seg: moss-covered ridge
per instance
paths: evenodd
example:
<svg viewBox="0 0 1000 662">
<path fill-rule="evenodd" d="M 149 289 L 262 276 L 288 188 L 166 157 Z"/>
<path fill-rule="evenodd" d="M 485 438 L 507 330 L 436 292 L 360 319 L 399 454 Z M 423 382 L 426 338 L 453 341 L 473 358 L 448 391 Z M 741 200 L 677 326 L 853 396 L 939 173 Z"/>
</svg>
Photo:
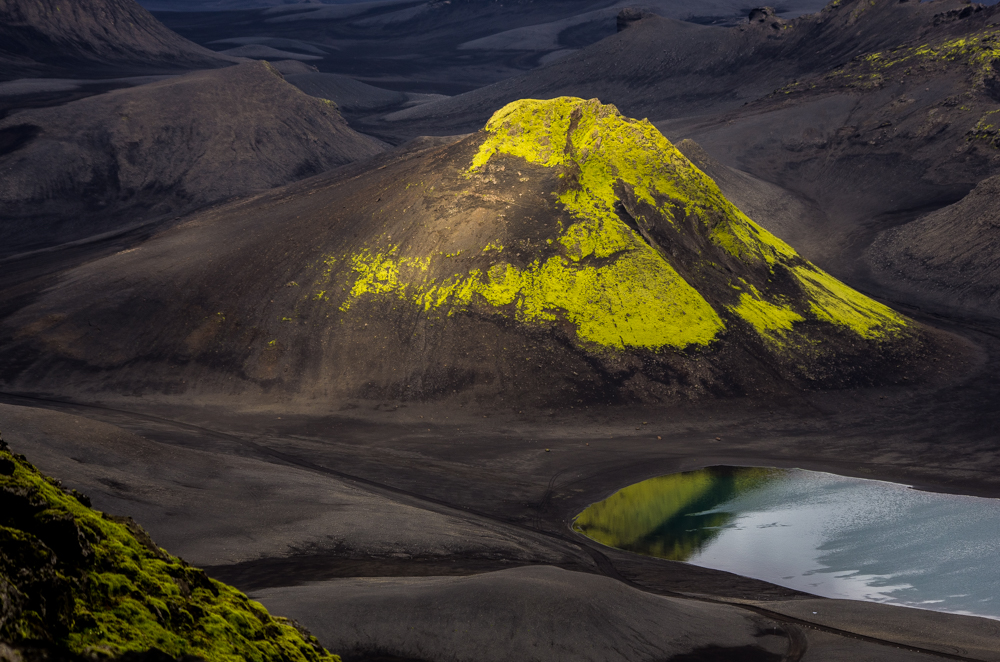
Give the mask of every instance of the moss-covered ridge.
<svg viewBox="0 0 1000 662">
<path fill-rule="evenodd" d="M 488 172 L 521 162 L 557 173 L 559 185 L 551 193 L 553 211 L 569 219 L 554 226 L 543 250 L 517 261 L 499 241 L 483 242 L 454 253 L 423 254 L 389 241 L 326 260 L 327 276 L 315 297 L 330 299 L 330 291 L 343 290 L 339 310 L 348 314 L 358 302 L 379 298 L 400 299 L 429 314 L 482 313 L 511 318 L 528 326 L 571 328 L 574 344 L 591 351 L 708 348 L 734 325 L 750 328 L 771 351 L 814 346 L 829 326 L 869 341 L 895 340 L 905 333 L 906 320 L 886 307 L 854 291 L 799 257 L 791 247 L 759 226 L 728 201 L 712 180 L 699 170 L 648 122 L 624 118 L 615 107 L 590 100 L 565 97 L 547 101 L 523 100 L 504 106 L 486 125 L 465 176 L 471 183 L 488 177 Z M 469 258 L 490 254 L 487 268 L 476 266 Z M 329 280 L 346 273 L 347 285 L 337 289 Z"/>
<path fill-rule="evenodd" d="M 202 571 L 163 551 L 131 519 L 111 517 L 91 509 L 85 496 L 65 492 L 56 481 L 41 474 L 22 456 L 13 454 L 0 439 L 0 640 L 22 647 L 55 648 L 86 656 L 108 657 L 157 649 L 173 657 L 196 656 L 212 662 L 334 662 L 339 660 L 288 621 L 270 616 L 263 606 L 233 588 L 213 580 Z"/>
</svg>

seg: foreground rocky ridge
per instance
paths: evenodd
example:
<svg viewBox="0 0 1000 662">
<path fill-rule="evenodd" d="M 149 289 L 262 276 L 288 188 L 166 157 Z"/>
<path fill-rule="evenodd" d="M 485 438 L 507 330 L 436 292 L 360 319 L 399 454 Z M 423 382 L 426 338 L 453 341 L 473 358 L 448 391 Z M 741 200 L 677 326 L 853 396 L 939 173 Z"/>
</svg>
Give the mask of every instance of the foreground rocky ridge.
<svg viewBox="0 0 1000 662">
<path fill-rule="evenodd" d="M 219 662 L 232 660 L 301 662 L 338 659 L 291 622 L 270 616 L 262 606 L 157 547 L 141 527 L 129 518 L 118 518 L 92 510 L 85 495 L 62 489 L 60 483 L 38 472 L 23 456 L 15 454 L 0 439 L 0 633 L 0 659 L 76 659 L 125 656 L 130 660 L 184 658 Z"/>
<path fill-rule="evenodd" d="M 78 268 L 65 282 L 6 320 L 2 361 L 9 388 L 43 389 L 56 374 L 75 376 L 60 382 L 88 390 L 204 397 L 263 396 L 309 401 L 343 397 L 440 398 L 458 395 L 536 404 L 552 401 L 627 402 L 896 382 L 920 372 L 923 358 L 935 352 L 935 341 L 919 326 L 834 280 L 745 216 L 649 123 L 630 120 L 595 100 L 518 101 L 499 112 L 482 132 L 460 139 L 425 141 L 372 162 L 200 215 L 138 248 Z"/>
</svg>

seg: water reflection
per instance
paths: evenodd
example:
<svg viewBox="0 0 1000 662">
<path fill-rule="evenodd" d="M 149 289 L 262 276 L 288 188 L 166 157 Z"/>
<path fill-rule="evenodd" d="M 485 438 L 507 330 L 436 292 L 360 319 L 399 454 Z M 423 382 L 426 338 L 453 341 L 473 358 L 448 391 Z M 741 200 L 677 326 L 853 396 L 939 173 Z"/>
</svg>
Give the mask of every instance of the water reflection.
<svg viewBox="0 0 1000 662">
<path fill-rule="evenodd" d="M 725 467 L 711 468 L 655 478 L 627 487 L 582 512 L 573 523 L 576 530 L 605 545 L 643 554 L 724 570 L 828 597 L 867 600 L 1000 618 L 1000 501 L 916 491 L 901 485 L 801 470 Z"/>
<path fill-rule="evenodd" d="M 736 513 L 716 510 L 717 506 L 729 502 L 739 495 L 761 487 L 784 473 L 778 469 L 731 467 L 712 467 L 700 470 L 658 477 L 624 488 L 603 501 L 592 505 L 575 519 L 574 528 L 588 537 L 608 546 L 676 561 L 687 561 L 720 533 L 721 529 L 732 523 Z"/>
</svg>

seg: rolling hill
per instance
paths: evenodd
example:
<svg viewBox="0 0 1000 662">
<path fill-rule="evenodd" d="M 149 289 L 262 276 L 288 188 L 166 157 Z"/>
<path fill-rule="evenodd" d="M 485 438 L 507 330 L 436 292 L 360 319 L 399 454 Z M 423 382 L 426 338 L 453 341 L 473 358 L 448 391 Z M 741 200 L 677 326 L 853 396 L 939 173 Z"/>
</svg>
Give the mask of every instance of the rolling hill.
<svg viewBox="0 0 1000 662">
<path fill-rule="evenodd" d="M 205 399 L 240 397 L 308 403 L 346 397 L 417 399 L 456 397 L 520 403 L 657 401 L 782 390 L 896 382 L 912 374 L 936 344 L 923 328 L 833 279 L 744 215 L 654 127 L 592 100 L 564 99 L 514 102 L 497 113 L 482 131 L 463 138 L 418 141 L 402 151 L 200 214 L 134 249 L 83 265 L 4 322 L 0 367 L 8 388 L 139 394 Z"/>
<path fill-rule="evenodd" d="M 1000 242 L 997 237 L 1000 226 L 1000 177 L 995 176 L 982 181 L 962 200 L 904 225 L 882 232 L 865 254 L 876 278 L 891 288 L 896 288 L 946 309 L 959 307 L 978 315 L 1000 316 Z"/>
<path fill-rule="evenodd" d="M 164 26 L 134 0 L 42 0 L 30 2 L 2 0 L 0 4 L 0 80 L 40 76 L 91 77 L 101 78 L 168 73 L 229 66 L 237 62 L 234 58 L 218 55 L 181 37 Z"/>
<path fill-rule="evenodd" d="M 141 86 L 114 91 L 54 107 L 19 111 L 0 122 L 0 216 L 0 256 L 44 248 L 178 215 L 219 200 L 288 183 L 381 152 L 384 145 L 349 128 L 334 104 L 301 93 L 265 62 L 250 62 L 233 67 L 197 72 Z"/>
</svg>

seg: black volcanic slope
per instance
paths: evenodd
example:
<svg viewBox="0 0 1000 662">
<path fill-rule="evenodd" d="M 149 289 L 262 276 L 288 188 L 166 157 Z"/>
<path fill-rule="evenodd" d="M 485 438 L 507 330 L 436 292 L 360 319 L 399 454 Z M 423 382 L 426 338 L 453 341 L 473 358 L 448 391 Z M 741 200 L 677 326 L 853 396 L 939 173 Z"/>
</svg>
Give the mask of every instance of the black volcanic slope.
<svg viewBox="0 0 1000 662">
<path fill-rule="evenodd" d="M 138 87 L 115 91 L 52 108 L 21 111 L 0 122 L 0 217 L 0 257 L 179 214 L 217 200 L 282 185 L 382 151 L 382 143 L 350 130 L 333 104 L 301 93 L 266 63 L 250 62 L 233 67 L 199 72 Z"/>
<path fill-rule="evenodd" d="M 133 0 L 0 0 L 0 80 L 37 76 L 87 76 L 94 77 L 162 73 L 227 66 L 235 62 L 233 58 L 218 55 L 185 39 L 168 29 Z"/>
<path fill-rule="evenodd" d="M 429 398 L 456 395 L 524 401 L 658 401 L 678 397 L 891 382 L 913 373 L 918 359 L 933 350 L 925 330 L 812 266 L 729 203 L 714 185 L 648 123 L 628 119 L 595 101 L 565 98 L 549 102 L 525 101 L 507 106 L 480 133 L 386 156 L 379 163 L 351 168 L 204 213 L 136 248 L 84 265 L 4 323 L 0 369 L 8 388 L 91 390 L 204 397 L 238 395 L 306 401 L 345 397 Z"/>
<path fill-rule="evenodd" d="M 981 313 L 1000 317 L 1000 177 L 995 176 L 981 182 L 970 194 L 957 203 L 924 216 L 915 221 L 882 233 L 869 249 L 866 257 L 877 277 L 891 286 L 905 290 L 945 307 L 963 306 Z"/>
</svg>

